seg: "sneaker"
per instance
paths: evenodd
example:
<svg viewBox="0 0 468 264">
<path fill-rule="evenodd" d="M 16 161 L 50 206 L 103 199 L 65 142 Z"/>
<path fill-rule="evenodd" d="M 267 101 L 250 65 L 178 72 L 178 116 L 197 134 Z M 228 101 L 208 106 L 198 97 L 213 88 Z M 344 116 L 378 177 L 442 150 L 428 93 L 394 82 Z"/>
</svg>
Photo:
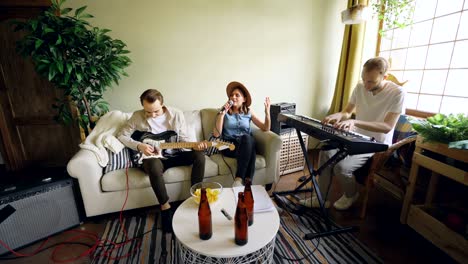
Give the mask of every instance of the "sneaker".
<svg viewBox="0 0 468 264">
<path fill-rule="evenodd" d="M 240 180 L 235 180 L 232 185 L 232 187 L 241 187 L 245 185 L 242 184 L 242 180 L 238 179 Z"/>
<path fill-rule="evenodd" d="M 337 200 L 334 204 L 334 208 L 338 210 L 346 210 L 350 208 L 358 198 L 359 197 L 359 193 L 357 191 L 354 196 L 349 198 L 344 194 L 342 195 L 340 199 Z"/>
<path fill-rule="evenodd" d="M 320 208 L 320 205 L 317 197 L 315 196 L 313 196 L 313 197 L 300 200 L 299 203 L 300 204 L 306 207 L 315 208 Z M 330 202 L 328 201 L 326 201 L 324 206 L 326 207 L 324 208 L 329 208 L 330 206 Z"/>
<path fill-rule="evenodd" d="M 173 214 L 171 209 L 166 209 L 168 210 L 162 210 L 161 213 L 161 223 L 163 232 L 168 233 L 172 233 L 172 219 Z"/>
</svg>

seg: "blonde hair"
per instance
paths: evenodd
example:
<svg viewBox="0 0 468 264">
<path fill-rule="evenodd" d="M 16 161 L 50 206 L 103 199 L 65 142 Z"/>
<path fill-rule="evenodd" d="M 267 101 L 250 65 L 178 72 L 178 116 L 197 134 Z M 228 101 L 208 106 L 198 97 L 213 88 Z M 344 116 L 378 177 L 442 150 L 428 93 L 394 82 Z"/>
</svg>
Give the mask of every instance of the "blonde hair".
<svg viewBox="0 0 468 264">
<path fill-rule="evenodd" d="M 367 71 L 377 70 L 379 71 L 381 75 L 386 75 L 387 72 L 389 67 L 388 68 L 389 64 L 388 62 L 385 58 L 381 57 L 376 57 L 366 61 L 363 67 L 365 71 L 369 72 Z"/>
</svg>

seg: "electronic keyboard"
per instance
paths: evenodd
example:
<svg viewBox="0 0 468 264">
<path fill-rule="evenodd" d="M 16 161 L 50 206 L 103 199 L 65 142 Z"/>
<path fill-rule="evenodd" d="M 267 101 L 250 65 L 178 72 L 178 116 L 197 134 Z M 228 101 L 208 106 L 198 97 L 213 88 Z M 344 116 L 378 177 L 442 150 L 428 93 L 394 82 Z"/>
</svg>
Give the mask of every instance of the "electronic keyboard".
<svg viewBox="0 0 468 264">
<path fill-rule="evenodd" d="M 388 149 L 388 145 L 378 142 L 373 138 L 355 132 L 340 130 L 330 125 L 324 124 L 320 121 L 313 118 L 300 115 L 280 113 L 278 115 L 278 121 L 282 122 L 289 126 L 294 128 L 311 136 L 322 141 L 326 141 L 327 144 L 334 148 L 344 149 L 348 155 L 360 154 L 378 152 L 384 151 Z"/>
</svg>

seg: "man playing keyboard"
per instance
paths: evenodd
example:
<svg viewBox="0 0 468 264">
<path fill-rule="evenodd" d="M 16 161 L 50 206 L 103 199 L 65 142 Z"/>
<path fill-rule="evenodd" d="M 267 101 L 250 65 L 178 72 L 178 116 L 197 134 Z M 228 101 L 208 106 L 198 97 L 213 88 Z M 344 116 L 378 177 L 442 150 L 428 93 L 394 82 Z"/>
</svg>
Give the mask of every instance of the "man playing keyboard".
<svg viewBox="0 0 468 264">
<path fill-rule="evenodd" d="M 347 105 L 343 111 L 326 116 L 321 123 L 332 125 L 338 129 L 356 132 L 373 138 L 377 141 L 390 145 L 392 142 L 393 131 L 400 115 L 404 109 L 404 103 L 405 93 L 401 87 L 387 80 L 388 63 L 387 60 L 381 57 L 377 57 L 368 60 L 363 67 L 362 76 L 362 82 L 359 82 L 355 88 Z M 332 205 L 339 210 L 345 210 L 351 207 L 358 198 L 359 194 L 357 191 L 355 178 L 353 172 L 364 164 L 374 153 L 365 153 L 367 154 L 349 155 L 334 166 L 329 166 L 323 170 L 318 180 L 320 191 L 326 202 L 324 206 L 328 208 L 330 203 L 327 200 L 328 192 L 330 188 L 332 173 L 337 178 L 343 192 L 343 195 Z M 339 149 L 331 149 L 333 150 L 321 151 L 319 157 L 319 166 L 321 166 L 336 153 Z M 312 197 L 300 201 L 301 204 L 308 207 L 319 207 L 319 203 L 317 198 L 314 194 Z M 356 119 L 350 119 L 351 115 L 355 111 Z"/>
</svg>

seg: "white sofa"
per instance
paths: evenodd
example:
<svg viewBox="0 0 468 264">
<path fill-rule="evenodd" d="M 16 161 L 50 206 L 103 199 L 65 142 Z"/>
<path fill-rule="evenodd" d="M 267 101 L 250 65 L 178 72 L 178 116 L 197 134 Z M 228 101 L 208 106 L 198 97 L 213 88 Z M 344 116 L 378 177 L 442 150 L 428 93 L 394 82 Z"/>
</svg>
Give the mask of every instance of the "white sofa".
<svg viewBox="0 0 468 264">
<path fill-rule="evenodd" d="M 125 169 L 112 171 L 103 175 L 103 168 L 98 162 L 98 156 L 91 150 L 82 148 L 72 157 L 67 166 L 68 174 L 77 179 L 87 217 L 116 212 L 122 209 L 126 195 L 126 176 Z M 269 185 L 278 180 L 279 176 L 279 155 L 281 147 L 281 137 L 271 132 L 263 132 L 252 124 L 257 150 L 256 169 L 253 184 Z M 129 168 L 128 179 L 129 186 L 128 197 L 124 210 L 155 205 L 159 203 L 151 187 L 149 177 L 139 168 Z M 216 109 L 204 109 L 192 111 L 184 111 L 187 127 L 193 141 L 201 141 L 209 138 L 215 123 Z M 170 201 L 184 200 L 189 197 L 191 166 L 182 166 L 165 170 L 164 177 Z M 219 153 L 206 158 L 204 181 L 215 181 L 220 183 L 224 186 L 230 187 L 233 181 L 231 173 Z M 130 115 L 113 115 L 123 117 L 115 118 L 107 113 L 99 122 L 89 137 L 101 138 L 95 133 L 106 133 L 114 135 Z M 99 123 L 109 121 L 113 123 L 112 129 L 105 131 L 99 129 Z M 236 159 L 224 157 L 234 173 L 236 172 Z"/>
</svg>

